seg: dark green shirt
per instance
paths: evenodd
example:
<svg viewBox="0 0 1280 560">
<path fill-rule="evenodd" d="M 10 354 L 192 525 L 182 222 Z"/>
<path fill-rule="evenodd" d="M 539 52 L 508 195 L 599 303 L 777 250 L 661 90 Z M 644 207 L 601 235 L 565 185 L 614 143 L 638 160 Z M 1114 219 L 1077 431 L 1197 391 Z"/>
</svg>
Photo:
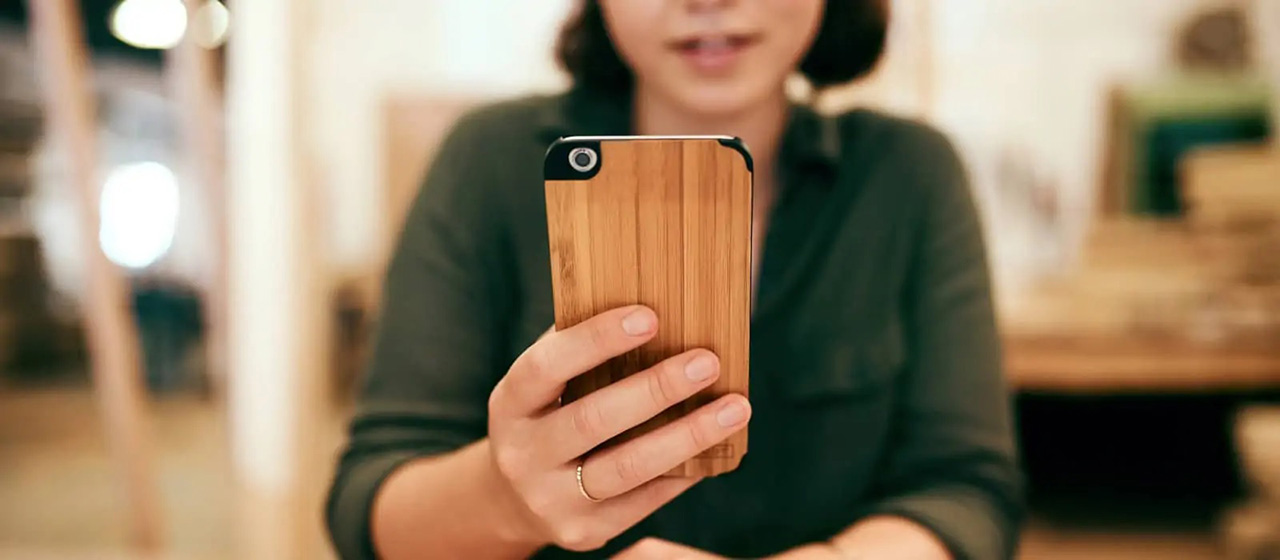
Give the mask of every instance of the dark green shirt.
<svg viewBox="0 0 1280 560">
<path fill-rule="evenodd" d="M 795 106 L 778 157 L 778 198 L 767 229 L 751 330 L 750 450 L 736 471 L 700 483 L 592 556 L 607 556 L 643 536 L 655 536 L 733 557 L 756 557 L 831 537 L 868 514 L 907 516 L 933 530 L 958 558 L 1000 559 L 1012 556 L 1023 507 L 980 225 L 957 153 L 939 133 L 919 124 L 862 110 L 828 118 Z M 411 210 L 386 280 L 383 313 L 367 379 L 328 504 L 328 523 L 337 548 L 344 558 L 372 558 L 369 523 L 371 501 L 379 485 L 394 468 L 413 458 L 451 451 L 486 436 L 488 394 L 516 357 L 554 322 L 541 162 L 548 143 L 562 135 L 629 134 L 629 99 L 579 92 L 492 105 L 464 117 L 443 145 Z M 549 548 L 538 557 L 574 559 L 577 555 Z"/>
</svg>

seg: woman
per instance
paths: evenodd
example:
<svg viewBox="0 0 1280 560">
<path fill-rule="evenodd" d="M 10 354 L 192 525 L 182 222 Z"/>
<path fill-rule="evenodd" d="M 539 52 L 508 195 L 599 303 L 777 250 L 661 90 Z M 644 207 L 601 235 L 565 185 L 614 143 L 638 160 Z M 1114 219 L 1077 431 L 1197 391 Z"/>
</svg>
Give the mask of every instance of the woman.
<svg viewBox="0 0 1280 560">
<path fill-rule="evenodd" d="M 783 81 L 797 70 L 818 88 L 854 79 L 870 70 L 882 51 L 887 15 L 884 0 L 588 0 L 563 31 L 557 53 L 575 82 L 568 94 L 498 104 L 465 117 L 444 144 L 412 209 L 387 278 L 384 314 L 367 384 L 330 497 L 328 519 L 336 546 L 345 558 L 417 558 L 600 557 L 623 551 L 632 558 L 738 557 L 899 559 L 1006 558 L 1013 553 L 1020 514 L 1020 491 L 979 224 L 957 156 L 942 136 L 924 126 L 862 110 L 827 119 L 786 99 Z M 570 134 L 729 134 L 744 138 L 755 158 L 757 289 L 752 328 L 751 400 L 731 394 L 665 428 L 617 447 L 590 452 L 595 446 L 707 386 L 721 372 L 713 353 L 692 350 L 562 408 L 556 401 L 565 381 L 652 338 L 663 319 L 640 305 L 612 310 L 564 331 L 543 334 L 553 321 L 541 161 L 549 141 Z M 703 480 L 657 476 L 749 424 L 751 449 L 736 472 Z"/>
</svg>

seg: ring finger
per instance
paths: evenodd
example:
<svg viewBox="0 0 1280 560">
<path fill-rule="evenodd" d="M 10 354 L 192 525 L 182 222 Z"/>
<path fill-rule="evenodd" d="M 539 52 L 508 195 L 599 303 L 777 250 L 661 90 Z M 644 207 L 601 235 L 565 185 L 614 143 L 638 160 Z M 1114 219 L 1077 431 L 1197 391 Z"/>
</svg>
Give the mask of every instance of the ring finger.
<svg viewBox="0 0 1280 560">
<path fill-rule="evenodd" d="M 590 456 L 584 461 L 582 473 L 582 489 L 595 499 L 606 499 L 623 494 L 669 471 L 745 427 L 750 416 L 750 405 L 745 397 L 734 394 L 724 396 L 698 409 L 681 419 L 619 446 L 610 448 Z"/>
</svg>

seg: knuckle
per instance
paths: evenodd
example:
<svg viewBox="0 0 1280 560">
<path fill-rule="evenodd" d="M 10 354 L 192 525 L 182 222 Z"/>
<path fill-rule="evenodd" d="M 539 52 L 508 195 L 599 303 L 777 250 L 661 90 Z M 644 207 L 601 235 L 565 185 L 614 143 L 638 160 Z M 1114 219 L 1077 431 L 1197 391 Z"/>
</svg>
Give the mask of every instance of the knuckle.
<svg viewBox="0 0 1280 560">
<path fill-rule="evenodd" d="M 585 552 L 600 548 L 604 543 L 603 539 L 592 533 L 585 523 L 575 521 L 563 523 L 555 529 L 555 541 L 556 545 L 567 550 L 578 552 Z"/>
<path fill-rule="evenodd" d="M 500 411 L 504 409 L 505 393 L 505 380 L 497 383 L 489 396 L 487 405 L 490 413 L 490 417 L 493 417 L 496 411 Z"/>
<path fill-rule="evenodd" d="M 556 510 L 557 501 L 554 496 L 547 492 L 532 492 L 523 496 L 525 507 L 536 517 L 540 519 L 547 520 L 554 517 Z"/>
<path fill-rule="evenodd" d="M 671 385 L 670 378 L 670 372 L 676 367 L 672 365 L 668 365 L 663 372 L 654 372 L 648 376 L 647 383 L 650 396 L 654 404 L 664 409 L 671 404 L 678 400 L 679 395 L 677 390 Z"/>
<path fill-rule="evenodd" d="M 690 422 L 686 424 L 684 432 L 687 442 L 692 449 L 699 450 L 709 447 L 713 443 L 712 439 L 708 433 L 696 423 Z"/>
<path fill-rule="evenodd" d="M 540 383 L 550 377 L 554 362 L 554 358 L 551 353 L 546 344 L 536 344 L 528 349 L 525 354 L 526 359 L 523 365 L 524 369 L 525 377 L 536 383 Z"/>
<path fill-rule="evenodd" d="M 612 347 L 613 336 L 611 323 L 601 320 L 593 321 L 587 333 L 590 342 L 593 347 L 600 349 L 607 349 Z"/>
<path fill-rule="evenodd" d="M 523 465 L 526 464 L 522 453 L 509 446 L 496 446 L 493 452 L 495 464 L 501 474 L 508 479 L 517 479 Z"/>
<path fill-rule="evenodd" d="M 586 439 L 600 438 L 604 419 L 599 408 L 592 400 L 581 400 L 574 406 L 570 416 L 572 427 L 575 433 Z"/>
<path fill-rule="evenodd" d="M 636 486 L 644 482 L 638 457 L 635 452 L 628 452 L 620 454 L 613 462 L 616 478 L 626 487 Z"/>
</svg>

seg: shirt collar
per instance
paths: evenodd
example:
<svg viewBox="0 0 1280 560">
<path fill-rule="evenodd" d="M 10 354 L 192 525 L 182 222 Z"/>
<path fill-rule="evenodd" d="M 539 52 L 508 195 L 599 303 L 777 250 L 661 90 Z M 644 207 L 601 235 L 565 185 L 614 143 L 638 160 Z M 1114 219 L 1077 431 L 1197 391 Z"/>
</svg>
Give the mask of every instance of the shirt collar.
<svg viewBox="0 0 1280 560">
<path fill-rule="evenodd" d="M 779 155 L 781 169 L 804 174 L 811 172 L 827 175 L 834 174 L 839 165 L 841 150 L 841 138 L 837 119 L 818 114 L 812 107 L 802 104 L 792 104 L 789 123 L 784 133 Z M 819 181 L 806 183 L 830 185 L 831 181 Z"/>
<path fill-rule="evenodd" d="M 582 88 L 574 88 L 545 105 L 539 121 L 542 140 L 549 143 L 560 137 L 575 135 L 624 135 L 633 133 L 630 92 L 612 93 Z M 826 173 L 833 173 L 838 166 L 841 150 L 841 137 L 836 119 L 818 114 L 811 106 L 792 103 L 789 121 L 784 134 L 779 154 L 781 170 L 787 173 L 816 171 Z M 815 184 L 830 184 L 826 180 Z"/>
</svg>

